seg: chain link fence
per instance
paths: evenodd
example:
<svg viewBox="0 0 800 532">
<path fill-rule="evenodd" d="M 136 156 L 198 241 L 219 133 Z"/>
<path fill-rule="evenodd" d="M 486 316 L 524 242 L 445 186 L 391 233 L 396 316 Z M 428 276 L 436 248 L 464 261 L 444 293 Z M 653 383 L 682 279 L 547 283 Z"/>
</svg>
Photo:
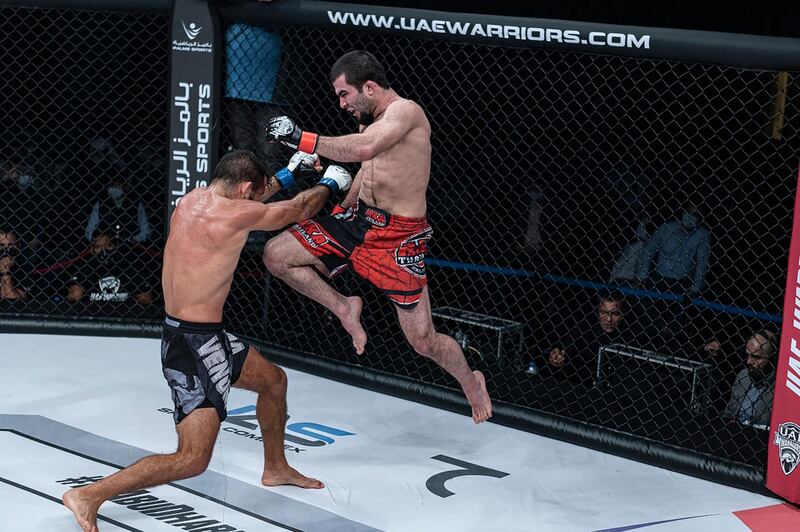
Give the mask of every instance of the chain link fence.
<svg viewBox="0 0 800 532">
<path fill-rule="evenodd" d="M 435 325 L 460 343 L 472 367 L 484 371 L 492 400 L 547 412 L 750 465 L 763 466 L 774 375 L 773 366 L 788 251 L 798 151 L 796 75 L 667 61 L 454 43 L 303 28 L 258 28 L 229 21 L 223 26 L 227 51 L 220 146 L 254 148 L 273 170 L 285 164 L 292 152 L 263 143 L 263 122 L 277 114 L 290 114 L 303 127 L 329 136 L 355 132 L 355 123 L 340 110 L 326 74 L 338 56 L 357 47 L 373 51 L 386 65 L 394 89 L 423 105 L 433 126 L 433 154 L 428 216 L 435 235 L 426 260 Z M 169 21 L 167 16 L 3 7 L 0 27 L 4 129 L 0 139 L 2 189 L 0 205 L 0 312 L 7 315 L 121 317 L 135 322 L 160 318 L 159 269 L 163 244 Z M 435 364 L 415 354 L 402 335 L 391 302 L 350 272 L 332 282 L 339 291 L 364 297 L 363 324 L 369 337 L 366 354 L 359 358 L 335 317 L 269 276 L 261 260 L 263 245 L 274 233 L 252 233 L 242 257 L 225 313 L 230 329 L 280 347 L 457 389 L 456 383 Z"/>
<path fill-rule="evenodd" d="M 435 325 L 458 341 L 472 367 L 485 372 L 492 399 L 564 416 L 750 465 L 764 466 L 774 379 L 774 366 L 790 233 L 798 148 L 795 74 L 747 70 L 678 62 L 450 43 L 303 28 L 257 28 L 233 22 L 227 26 L 226 97 L 222 146 L 255 147 L 274 169 L 286 162 L 290 149 L 256 142 L 241 133 L 244 115 L 255 133 L 270 116 L 288 113 L 305 129 L 332 136 L 357 131 L 353 119 L 340 110 L 326 73 L 338 56 L 353 49 L 368 49 L 382 60 L 398 93 L 422 104 L 432 124 L 433 159 L 428 214 L 435 236 L 426 260 Z M 414 353 L 401 333 L 392 304 L 373 287 L 349 272 L 332 282 L 339 291 L 364 297 L 363 324 L 369 337 L 366 354 L 359 358 L 334 315 L 265 274 L 261 260 L 262 243 L 274 234 L 253 235 L 227 315 L 237 330 L 281 347 L 456 389 L 458 384 L 434 363 Z"/>
<path fill-rule="evenodd" d="M 0 313 L 123 318 L 134 320 L 157 319 L 162 313 L 159 296 L 161 251 L 163 247 L 167 98 L 169 17 L 163 15 L 4 7 L 0 9 L 0 107 L 4 122 L 0 141 Z"/>
</svg>

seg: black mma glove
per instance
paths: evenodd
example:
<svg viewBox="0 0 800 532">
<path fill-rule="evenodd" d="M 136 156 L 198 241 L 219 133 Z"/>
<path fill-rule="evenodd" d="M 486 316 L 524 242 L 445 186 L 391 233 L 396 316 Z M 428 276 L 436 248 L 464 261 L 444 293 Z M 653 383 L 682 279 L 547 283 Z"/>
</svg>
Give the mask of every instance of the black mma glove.
<svg viewBox="0 0 800 532">
<path fill-rule="evenodd" d="M 279 116 L 270 119 L 266 127 L 266 134 L 268 142 L 280 142 L 283 144 L 307 153 L 314 153 L 317 147 L 318 135 L 314 133 L 307 132 L 300 129 L 292 119 L 286 116 Z"/>
</svg>

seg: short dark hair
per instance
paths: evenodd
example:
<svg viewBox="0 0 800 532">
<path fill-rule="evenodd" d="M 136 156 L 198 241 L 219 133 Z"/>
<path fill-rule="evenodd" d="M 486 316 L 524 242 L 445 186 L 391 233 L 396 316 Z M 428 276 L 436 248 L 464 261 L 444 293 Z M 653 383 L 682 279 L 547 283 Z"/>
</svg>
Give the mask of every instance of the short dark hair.
<svg viewBox="0 0 800 532">
<path fill-rule="evenodd" d="M 253 186 L 257 188 L 263 185 L 268 173 L 260 159 L 251 150 L 235 149 L 226 154 L 220 159 L 215 168 L 212 180 L 222 180 L 228 184 L 236 184 L 247 181 L 251 182 Z"/>
<path fill-rule="evenodd" d="M 625 311 L 626 302 L 625 295 L 621 291 L 617 290 L 612 290 L 610 291 L 605 291 L 600 294 L 600 297 L 598 302 L 598 306 L 605 302 L 619 303 L 620 310 Z"/>
<path fill-rule="evenodd" d="M 384 89 L 390 89 L 390 84 L 383 67 L 374 55 L 364 50 L 356 50 L 347 53 L 342 56 L 336 61 L 331 69 L 330 76 L 330 82 L 332 83 L 340 76 L 344 74 L 346 83 L 357 88 L 360 93 L 364 84 L 368 81 L 372 81 Z"/>
<path fill-rule="evenodd" d="M 4 235 L 13 234 L 14 236 L 18 236 L 14 230 L 9 226 L 4 225 L 0 225 L 0 234 L 6 234 Z"/>
</svg>

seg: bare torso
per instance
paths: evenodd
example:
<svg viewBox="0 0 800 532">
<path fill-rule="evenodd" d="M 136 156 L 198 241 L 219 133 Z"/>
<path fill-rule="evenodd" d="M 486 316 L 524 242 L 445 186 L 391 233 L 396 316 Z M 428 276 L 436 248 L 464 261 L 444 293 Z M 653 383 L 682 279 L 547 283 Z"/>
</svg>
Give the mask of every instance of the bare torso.
<svg viewBox="0 0 800 532">
<path fill-rule="evenodd" d="M 206 187 L 193 190 L 182 199 L 172 215 L 169 236 L 165 247 L 162 280 L 166 312 L 173 317 L 194 322 L 208 323 L 221 321 L 224 302 L 229 292 L 234 271 L 247 238 L 248 232 L 233 226 L 229 221 L 235 208 L 235 202 L 214 194 Z"/>
<path fill-rule="evenodd" d="M 399 216 L 414 217 L 423 217 L 426 212 L 426 193 L 430 176 L 431 150 L 430 138 L 431 130 L 429 122 L 424 112 L 418 104 L 409 100 L 399 98 L 387 106 L 387 111 L 393 106 L 401 106 L 400 119 L 409 121 L 411 126 L 407 133 L 395 144 L 361 164 L 359 198 L 365 202 Z M 386 113 L 385 111 L 375 122 L 380 121 Z"/>
</svg>

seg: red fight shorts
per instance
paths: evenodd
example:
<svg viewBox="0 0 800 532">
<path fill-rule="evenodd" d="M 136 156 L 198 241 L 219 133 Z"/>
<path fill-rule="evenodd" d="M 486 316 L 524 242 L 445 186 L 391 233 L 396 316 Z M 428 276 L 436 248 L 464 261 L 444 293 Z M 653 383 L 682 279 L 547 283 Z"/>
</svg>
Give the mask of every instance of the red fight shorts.
<svg viewBox="0 0 800 532">
<path fill-rule="evenodd" d="M 424 259 L 427 251 L 427 244 L 433 233 L 425 218 L 412 218 L 397 216 L 359 201 L 355 206 L 328 216 L 322 216 L 293 225 L 289 231 L 303 246 L 323 263 L 333 278 L 351 265 L 354 272 L 381 290 L 398 306 L 405 309 L 413 309 L 419 302 L 423 289 L 427 283 Z"/>
</svg>

